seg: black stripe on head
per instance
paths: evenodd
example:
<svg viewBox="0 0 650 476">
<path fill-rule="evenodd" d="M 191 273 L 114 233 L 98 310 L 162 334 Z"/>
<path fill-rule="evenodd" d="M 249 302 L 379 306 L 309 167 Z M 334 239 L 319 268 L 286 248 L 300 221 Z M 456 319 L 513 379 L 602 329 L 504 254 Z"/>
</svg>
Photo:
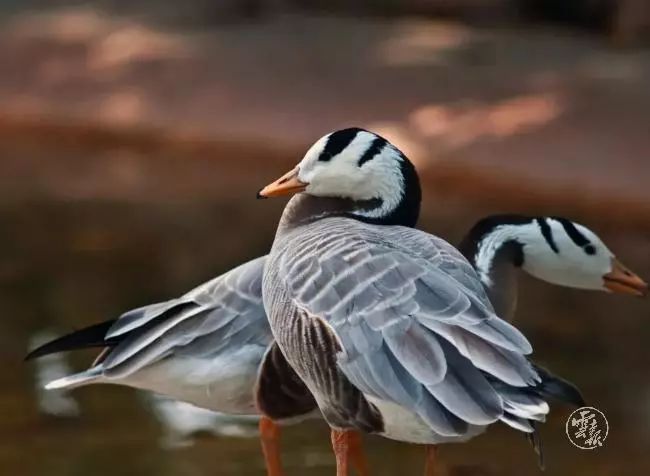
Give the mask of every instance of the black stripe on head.
<svg viewBox="0 0 650 476">
<path fill-rule="evenodd" d="M 320 161 L 328 161 L 341 152 L 352 142 L 358 133 L 364 131 L 363 129 L 354 127 L 356 128 L 349 128 L 336 131 L 330 134 L 327 139 L 325 146 L 318 159 Z"/>
<path fill-rule="evenodd" d="M 358 162 L 358 166 L 361 167 L 365 163 L 372 159 L 382 151 L 385 146 L 386 146 L 387 142 L 384 138 L 377 136 L 372 142 L 371 144 L 361 157 Z"/>
<path fill-rule="evenodd" d="M 543 236 L 546 241 L 551 248 L 555 253 L 559 253 L 559 249 L 556 244 L 554 240 L 551 228 L 544 218 L 537 218 L 536 220 Z"/>
<path fill-rule="evenodd" d="M 596 252 L 596 250 L 592 243 L 578 230 L 574 223 L 569 220 L 565 218 L 559 217 L 551 217 L 560 223 L 563 227 L 566 233 L 577 246 L 583 248 L 584 252 L 589 255 L 594 255 Z"/>
</svg>

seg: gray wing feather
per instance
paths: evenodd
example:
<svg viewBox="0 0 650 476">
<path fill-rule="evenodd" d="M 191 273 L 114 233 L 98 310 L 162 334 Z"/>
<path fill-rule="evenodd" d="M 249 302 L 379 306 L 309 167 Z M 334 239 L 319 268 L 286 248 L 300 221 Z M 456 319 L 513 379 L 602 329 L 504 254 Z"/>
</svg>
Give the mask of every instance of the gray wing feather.
<svg viewBox="0 0 650 476">
<path fill-rule="evenodd" d="M 375 395 L 388 401 L 409 402 L 409 407 L 413 408 L 438 434 L 446 436 L 460 436 L 468 431 L 468 423 L 458 418 L 433 397 L 426 389 L 412 378 L 388 348 L 385 347 L 346 364 L 346 375 L 355 374 L 359 379 L 354 380 L 355 384 L 362 392 Z"/>
<path fill-rule="evenodd" d="M 426 387 L 433 397 L 452 413 L 464 421 L 477 425 L 485 425 L 497 421 L 503 414 L 503 403 L 501 398 L 483 374 L 469 360 L 462 356 L 448 342 L 442 342 L 448 364 L 448 370 L 442 382 Z"/>
<path fill-rule="evenodd" d="M 115 365 L 119 365 L 127 359 L 140 352 L 150 344 L 160 338 L 169 330 L 176 326 L 185 319 L 189 319 L 195 316 L 199 316 L 204 315 L 204 310 L 199 306 L 193 306 L 182 310 L 171 318 L 165 320 L 158 325 L 150 327 L 142 332 L 129 335 L 108 355 L 104 361 L 104 365 L 108 368 Z"/>
<path fill-rule="evenodd" d="M 393 354 L 387 346 L 381 333 L 374 332 L 363 320 L 354 325 L 347 324 L 339 330 L 342 347 L 346 350 L 347 356 L 338 359 L 343 362 L 360 377 L 359 389 L 370 394 L 377 393 L 378 397 L 396 401 L 408 401 L 415 403 L 421 396 L 423 392 L 422 386 L 415 381 Z"/>
<path fill-rule="evenodd" d="M 503 416 L 505 403 L 488 378 L 494 378 L 514 386 L 530 385 L 540 379 L 523 355 L 531 352 L 531 346 L 521 332 L 497 318 L 474 269 L 453 247 L 424 233 L 399 227 L 388 227 L 375 231 L 360 224 L 357 229 L 329 229 L 325 243 L 319 243 L 313 236 L 323 233 L 317 226 L 296 251 L 282 254 L 277 271 L 298 308 L 327 320 L 343 346 L 336 362 L 348 379 L 364 393 L 388 400 L 415 410 L 441 434 L 459 434 L 467 430 L 467 424 L 490 424 Z"/>
<path fill-rule="evenodd" d="M 502 421 L 513 428 L 526 433 L 533 433 L 534 429 L 528 419 L 513 416 L 506 413 L 502 416 L 501 421 Z"/>
<path fill-rule="evenodd" d="M 505 348 L 492 340 L 487 340 L 478 333 L 473 333 L 467 329 L 444 322 L 437 322 L 430 319 L 422 322 L 424 326 L 443 337 L 454 346 L 459 353 L 470 360 L 474 366 L 491 374 L 509 384 L 522 387 L 533 384 L 538 381 L 537 375 L 530 363 L 521 353 Z"/>
<path fill-rule="evenodd" d="M 153 319 L 161 315 L 167 311 L 175 307 L 180 303 L 175 299 L 165 302 L 157 303 L 131 310 L 121 315 L 117 321 L 110 328 L 105 337 L 107 339 L 119 336 L 127 333 L 134 329 L 142 326 Z"/>
<path fill-rule="evenodd" d="M 113 335 L 124 335 L 123 339 L 113 348 L 102 364 L 105 373 L 114 378 L 122 377 L 137 371 L 145 366 L 173 355 L 190 357 L 215 356 L 247 344 L 266 346 L 272 341 L 272 335 L 264 310 L 261 295 L 261 285 L 265 256 L 247 263 L 202 285 L 177 299 L 128 312 L 120 318 L 111 331 Z M 123 326 L 119 326 L 121 319 L 127 319 Z"/>
<path fill-rule="evenodd" d="M 410 320 L 388 328 L 383 334 L 386 344 L 398 361 L 402 363 L 407 372 L 423 385 L 433 385 L 440 382 L 445 376 L 447 372 L 447 358 L 437 338 L 427 329 L 414 320 Z"/>
<path fill-rule="evenodd" d="M 428 423 L 430 427 L 440 435 L 450 437 L 459 436 L 467 433 L 469 426 L 468 422 L 458 417 L 452 413 L 428 392 L 424 392 L 422 398 L 414 408 L 424 421 Z"/>
</svg>

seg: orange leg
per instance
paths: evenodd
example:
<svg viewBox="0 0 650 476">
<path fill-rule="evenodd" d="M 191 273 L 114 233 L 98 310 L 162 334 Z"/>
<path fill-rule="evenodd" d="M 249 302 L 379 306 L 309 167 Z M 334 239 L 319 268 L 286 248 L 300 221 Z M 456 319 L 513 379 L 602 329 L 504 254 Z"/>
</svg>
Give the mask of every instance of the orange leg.
<svg viewBox="0 0 650 476">
<path fill-rule="evenodd" d="M 363 450 L 361 436 L 357 431 L 351 430 L 339 430 L 331 429 L 331 436 L 332 446 L 335 454 L 337 467 L 337 476 L 348 476 L 348 460 L 360 476 L 368 476 L 368 467 Z"/>
<path fill-rule="evenodd" d="M 349 430 L 341 430 L 331 429 L 331 441 L 336 460 L 336 465 L 337 469 L 336 474 L 338 476 L 348 476 L 348 464 L 349 442 Z"/>
<path fill-rule="evenodd" d="M 426 445 L 425 448 L 426 455 L 425 458 L 425 476 L 434 476 L 435 472 L 434 470 L 437 451 L 437 446 L 433 445 Z"/>
<path fill-rule="evenodd" d="M 280 428 L 272 420 L 266 417 L 261 417 L 259 424 L 260 435 L 267 472 L 267 476 L 283 476 L 282 466 L 280 457 L 279 438 Z"/>
<path fill-rule="evenodd" d="M 349 439 L 349 453 L 351 465 L 355 469 L 358 476 L 369 476 L 368 465 L 363 448 L 363 443 L 361 434 L 358 432 L 350 432 Z"/>
</svg>

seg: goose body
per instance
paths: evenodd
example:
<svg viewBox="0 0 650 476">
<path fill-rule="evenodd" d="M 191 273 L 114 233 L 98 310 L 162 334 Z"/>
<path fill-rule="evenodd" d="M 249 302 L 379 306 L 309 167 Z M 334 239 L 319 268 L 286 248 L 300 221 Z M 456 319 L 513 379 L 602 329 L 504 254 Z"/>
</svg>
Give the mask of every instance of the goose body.
<svg viewBox="0 0 650 476">
<path fill-rule="evenodd" d="M 489 424 L 501 420 L 520 429 L 533 430 L 526 420 L 542 420 L 549 407 L 536 389 L 542 386 L 541 378 L 524 356 L 532 351 L 530 344 L 516 329 L 496 316 L 476 272 L 457 250 L 442 240 L 417 230 L 398 226 L 377 227 L 344 217 L 331 217 L 298 226 L 277 237 L 271 252 L 263 283 L 264 300 L 276 341 L 293 367 L 307 385 L 329 423 L 338 428 L 357 428 L 403 441 L 433 444 L 452 441 L 463 441 L 479 433 Z M 309 196 L 293 198 L 290 207 L 296 207 Z"/>
<path fill-rule="evenodd" d="M 534 366 L 526 357 L 533 350 L 523 334 L 496 315 L 475 269 L 456 249 L 430 234 L 400 226 L 408 216 L 414 225 L 419 213 L 420 191 L 418 176 L 407 157 L 385 139 L 362 129 L 347 129 L 328 134 L 315 143 L 295 168 L 257 193 L 263 198 L 297 192 L 284 209 L 264 273 L 263 286 L 264 304 L 275 339 L 285 357 L 312 394 L 331 429 L 338 475 L 346 474 L 354 431 L 377 433 L 396 440 L 433 445 L 443 442 L 465 441 L 499 420 L 524 433 L 534 433 L 534 422 L 543 421 L 550 408 L 545 399 L 551 396 L 579 405 L 583 400 L 575 387 Z M 427 464 L 427 474 L 432 474 L 432 466 Z"/>
</svg>

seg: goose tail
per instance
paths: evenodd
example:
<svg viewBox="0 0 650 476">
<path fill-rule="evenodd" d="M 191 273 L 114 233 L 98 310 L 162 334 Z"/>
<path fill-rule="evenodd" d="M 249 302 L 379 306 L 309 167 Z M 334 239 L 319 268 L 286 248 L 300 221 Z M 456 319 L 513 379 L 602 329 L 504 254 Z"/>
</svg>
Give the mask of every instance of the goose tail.
<svg viewBox="0 0 650 476">
<path fill-rule="evenodd" d="M 585 401 L 580 391 L 575 385 L 568 381 L 554 375 L 542 367 L 533 364 L 535 369 L 541 378 L 541 382 L 534 388 L 539 395 L 545 398 L 551 398 L 578 407 L 586 406 Z"/>
<path fill-rule="evenodd" d="M 107 332 L 115 322 L 115 320 L 110 320 L 78 330 L 46 343 L 29 352 L 24 360 L 31 360 L 51 354 L 67 351 L 87 348 L 112 346 L 116 344 L 113 340 L 105 338 Z"/>
</svg>

